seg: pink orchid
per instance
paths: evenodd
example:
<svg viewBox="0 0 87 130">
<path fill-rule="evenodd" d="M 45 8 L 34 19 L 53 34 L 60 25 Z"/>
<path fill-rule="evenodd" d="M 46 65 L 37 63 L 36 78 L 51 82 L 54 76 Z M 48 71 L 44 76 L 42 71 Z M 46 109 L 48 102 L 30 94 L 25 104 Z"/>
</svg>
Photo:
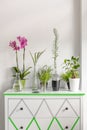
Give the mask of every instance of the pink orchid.
<svg viewBox="0 0 87 130">
<path fill-rule="evenodd" d="M 24 37 L 18 36 L 17 39 L 18 39 L 20 43 L 20 48 L 22 49 L 23 47 L 24 49 L 27 44 L 27 39 Z"/>
<path fill-rule="evenodd" d="M 17 68 L 19 68 L 18 61 L 18 50 L 23 49 L 23 73 L 25 70 L 25 47 L 27 44 L 27 39 L 24 37 L 18 36 L 17 39 L 19 42 L 19 47 L 16 42 L 17 41 L 11 41 L 9 44 L 9 46 L 13 48 L 14 51 L 15 49 L 16 55 L 16 60 Z"/>
<path fill-rule="evenodd" d="M 21 47 L 17 46 L 16 41 L 12 41 L 9 43 L 9 47 L 10 46 L 16 51 L 21 49 L 19 48 Z"/>
</svg>

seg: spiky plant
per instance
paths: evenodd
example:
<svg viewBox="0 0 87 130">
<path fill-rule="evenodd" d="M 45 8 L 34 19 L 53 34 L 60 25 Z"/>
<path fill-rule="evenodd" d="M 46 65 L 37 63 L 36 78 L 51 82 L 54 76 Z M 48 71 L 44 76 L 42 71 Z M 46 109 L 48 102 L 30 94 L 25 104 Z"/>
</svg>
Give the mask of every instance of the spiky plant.
<svg viewBox="0 0 87 130">
<path fill-rule="evenodd" d="M 39 52 L 35 52 L 33 56 L 31 52 L 30 53 L 34 66 L 34 76 L 33 79 L 34 77 L 32 89 L 34 91 L 38 90 L 37 89 L 37 85 L 36 72 L 36 66 L 38 61 L 40 57 L 44 52 L 46 50 Z"/>
<path fill-rule="evenodd" d="M 39 69 L 38 74 L 39 79 L 44 86 L 49 80 L 52 76 L 52 70 L 50 66 L 44 65 L 43 67 Z"/>
<path fill-rule="evenodd" d="M 30 53 L 34 66 L 36 65 L 40 57 L 44 52 L 46 50 L 39 52 L 35 52 L 33 56 L 31 52 Z"/>
</svg>

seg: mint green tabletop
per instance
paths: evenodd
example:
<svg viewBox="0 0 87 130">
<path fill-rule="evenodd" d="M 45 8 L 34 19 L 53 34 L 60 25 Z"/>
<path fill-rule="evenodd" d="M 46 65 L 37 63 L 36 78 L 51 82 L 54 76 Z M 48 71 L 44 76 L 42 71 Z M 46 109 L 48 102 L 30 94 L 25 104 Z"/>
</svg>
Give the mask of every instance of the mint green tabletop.
<svg viewBox="0 0 87 130">
<path fill-rule="evenodd" d="M 86 94 L 84 92 L 80 91 L 74 91 L 76 92 L 70 91 L 61 91 L 63 90 L 59 91 L 50 91 L 42 92 L 34 93 L 29 89 L 24 90 L 19 92 L 16 92 L 12 89 L 10 89 L 4 92 L 4 96 L 83 96 Z"/>
</svg>

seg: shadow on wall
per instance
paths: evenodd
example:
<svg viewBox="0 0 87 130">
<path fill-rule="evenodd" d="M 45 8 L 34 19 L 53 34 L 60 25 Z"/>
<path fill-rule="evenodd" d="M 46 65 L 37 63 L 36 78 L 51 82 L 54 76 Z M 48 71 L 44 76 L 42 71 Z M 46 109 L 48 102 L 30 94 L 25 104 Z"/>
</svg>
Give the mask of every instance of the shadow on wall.
<svg viewBox="0 0 87 130">
<path fill-rule="evenodd" d="M 81 62 L 81 0 L 75 0 L 73 1 L 74 11 L 74 33 L 73 31 L 74 35 L 74 53 L 75 55 L 80 57 L 80 64 Z M 81 68 L 80 70 L 80 78 L 81 76 Z M 80 79 L 80 83 L 81 85 L 81 81 Z M 81 86 L 80 84 L 80 88 L 81 90 Z"/>
<path fill-rule="evenodd" d="M 81 58 L 80 54 L 81 46 L 81 0 L 75 0 L 73 1 L 74 11 L 74 33 L 73 31 L 74 35 L 74 52 L 75 54 L 80 56 Z M 80 48 L 80 49 L 79 50 L 79 48 Z"/>
</svg>

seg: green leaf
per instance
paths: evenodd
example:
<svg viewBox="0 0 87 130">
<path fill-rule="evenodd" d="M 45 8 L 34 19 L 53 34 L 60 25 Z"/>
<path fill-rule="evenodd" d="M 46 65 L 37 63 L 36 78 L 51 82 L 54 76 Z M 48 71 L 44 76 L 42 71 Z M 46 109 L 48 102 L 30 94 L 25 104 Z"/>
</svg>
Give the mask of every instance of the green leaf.
<svg viewBox="0 0 87 130">
<path fill-rule="evenodd" d="M 38 60 L 42 54 L 43 54 L 45 50 L 41 52 L 35 52 L 33 56 L 31 52 L 30 53 L 31 57 L 33 61 L 33 64 L 36 65 L 38 61 Z"/>
<path fill-rule="evenodd" d="M 18 67 L 12 67 L 15 72 L 16 73 L 20 73 L 21 72 Z"/>
<path fill-rule="evenodd" d="M 33 67 L 29 67 L 23 72 L 26 73 Z"/>
<path fill-rule="evenodd" d="M 34 65 L 34 62 L 35 64 L 34 59 L 32 53 L 30 52 L 31 57 Z"/>
<path fill-rule="evenodd" d="M 48 82 L 48 81 L 52 76 L 52 70 L 50 66 L 45 65 L 44 67 L 43 65 L 43 67 L 39 69 L 38 73 L 38 77 L 40 81 L 44 84 L 47 82 Z"/>
<path fill-rule="evenodd" d="M 63 68 L 65 69 L 65 72 L 70 71 L 72 79 L 73 78 L 74 78 L 78 77 L 79 73 L 78 69 L 80 66 L 79 61 L 79 57 L 75 57 L 73 55 L 70 59 L 66 59 L 64 60 L 64 64 Z M 64 76 L 65 76 L 65 75 L 64 74 Z"/>
<path fill-rule="evenodd" d="M 24 72 L 23 78 L 27 76 L 29 73 L 30 75 L 30 72 L 26 72 L 25 74 Z"/>
</svg>

